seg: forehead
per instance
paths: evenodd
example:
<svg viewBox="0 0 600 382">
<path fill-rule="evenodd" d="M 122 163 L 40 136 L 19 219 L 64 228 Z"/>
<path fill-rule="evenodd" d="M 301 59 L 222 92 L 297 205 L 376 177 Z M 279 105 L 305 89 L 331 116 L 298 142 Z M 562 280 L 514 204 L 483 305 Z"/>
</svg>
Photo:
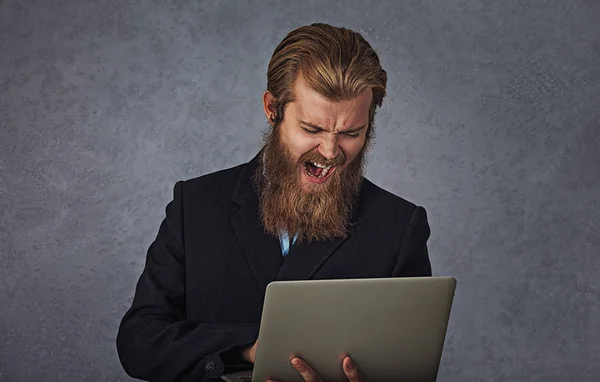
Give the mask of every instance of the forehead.
<svg viewBox="0 0 600 382">
<path fill-rule="evenodd" d="M 295 100 L 290 106 L 294 109 L 294 113 L 298 119 L 317 124 L 327 125 L 326 128 L 332 125 L 347 124 L 359 124 L 368 122 L 369 109 L 371 105 L 372 91 L 368 89 L 354 99 L 336 102 L 329 100 L 317 92 L 307 86 L 300 76 L 294 85 L 294 90 Z"/>
</svg>

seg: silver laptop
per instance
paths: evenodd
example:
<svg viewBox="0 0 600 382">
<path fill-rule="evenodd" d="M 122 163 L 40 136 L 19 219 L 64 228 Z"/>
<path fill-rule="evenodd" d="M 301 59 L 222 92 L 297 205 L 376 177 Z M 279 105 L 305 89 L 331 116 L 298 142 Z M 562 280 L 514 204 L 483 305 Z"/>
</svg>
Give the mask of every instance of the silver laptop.
<svg viewBox="0 0 600 382">
<path fill-rule="evenodd" d="M 456 279 L 451 277 L 416 277 L 412 278 L 385 278 L 330 280 L 279 281 L 270 283 L 267 287 L 258 340 L 256 359 L 253 370 L 224 375 L 222 379 L 229 382 L 239 382 L 243 381 L 262 382 L 271 379 L 281 382 L 303 382 L 304 378 L 289 364 L 292 354 L 305 359 L 324 381 L 347 381 L 342 369 L 340 356 L 345 352 L 354 360 L 367 381 L 417 381 L 421 382 L 436 381 L 456 286 Z"/>
</svg>

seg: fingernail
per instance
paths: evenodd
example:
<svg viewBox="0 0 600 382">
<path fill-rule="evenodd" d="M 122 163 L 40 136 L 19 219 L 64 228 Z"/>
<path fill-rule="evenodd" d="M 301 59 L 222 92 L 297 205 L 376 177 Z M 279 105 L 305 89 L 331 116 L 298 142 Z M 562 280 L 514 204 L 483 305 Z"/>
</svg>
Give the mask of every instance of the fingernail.
<svg viewBox="0 0 600 382">
<path fill-rule="evenodd" d="M 353 362 L 352 362 L 351 358 L 348 358 L 347 365 L 349 369 L 352 369 L 354 366 Z"/>
<path fill-rule="evenodd" d="M 300 365 L 300 361 L 296 358 L 293 358 L 291 362 L 292 366 L 297 367 L 301 366 Z"/>
</svg>

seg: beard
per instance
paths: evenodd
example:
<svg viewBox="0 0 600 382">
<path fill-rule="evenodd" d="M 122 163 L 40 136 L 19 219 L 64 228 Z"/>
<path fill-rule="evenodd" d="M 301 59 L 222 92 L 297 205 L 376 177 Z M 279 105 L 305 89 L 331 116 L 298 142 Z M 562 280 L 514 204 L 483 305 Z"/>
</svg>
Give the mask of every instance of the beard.
<svg viewBox="0 0 600 382">
<path fill-rule="evenodd" d="M 285 233 L 289 234 L 290 238 L 296 236 L 297 242 L 308 242 L 348 236 L 352 215 L 356 206 L 363 178 L 366 153 L 368 148 L 368 138 L 356 157 L 343 168 L 346 158 L 342 153 L 332 160 L 327 160 L 315 150 L 308 152 L 296 158 L 281 140 L 278 125 L 266 135 L 263 150 L 262 160 L 254 178 L 259 196 L 259 207 L 261 221 L 266 232 L 275 236 Z M 320 184 L 303 185 L 302 179 L 305 163 L 316 162 L 337 166 L 325 182 Z"/>
</svg>

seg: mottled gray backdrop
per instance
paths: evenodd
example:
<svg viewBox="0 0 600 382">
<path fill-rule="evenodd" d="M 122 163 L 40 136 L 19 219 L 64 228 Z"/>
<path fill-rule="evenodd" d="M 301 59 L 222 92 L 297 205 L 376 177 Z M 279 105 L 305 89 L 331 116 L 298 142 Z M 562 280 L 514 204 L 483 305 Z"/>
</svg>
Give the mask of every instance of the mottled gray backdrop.
<svg viewBox="0 0 600 382">
<path fill-rule="evenodd" d="M 361 31 L 378 52 L 389 75 L 388 97 L 377 118 L 377 138 L 366 173 L 374 182 L 428 209 L 432 231 L 430 251 L 435 275 L 454 275 L 459 282 L 440 371 L 439 381 L 597 381 L 600 374 L 600 2 L 596 0 L 532 1 L 425 0 L 376 2 L 352 1 L 192 1 L 2 0 L 0 10 L 0 381 L 128 381 L 116 355 L 115 338 L 119 321 L 129 305 L 149 245 L 155 237 L 175 182 L 248 161 L 257 152 L 266 123 L 261 104 L 267 64 L 273 49 L 290 29 L 319 20 Z"/>
</svg>

